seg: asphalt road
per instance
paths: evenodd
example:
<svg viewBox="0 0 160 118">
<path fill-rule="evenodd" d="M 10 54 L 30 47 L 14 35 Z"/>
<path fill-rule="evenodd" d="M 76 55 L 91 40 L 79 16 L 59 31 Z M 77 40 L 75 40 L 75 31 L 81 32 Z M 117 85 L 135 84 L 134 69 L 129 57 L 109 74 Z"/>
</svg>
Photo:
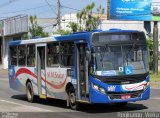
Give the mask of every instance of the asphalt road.
<svg viewBox="0 0 160 118">
<path fill-rule="evenodd" d="M 64 118 L 62 117 L 69 118 L 96 118 L 113 117 L 111 118 L 118 117 L 119 112 L 120 113 L 127 112 L 131 113 L 138 112 L 160 112 L 160 89 L 151 89 L 151 97 L 149 100 L 145 101 L 141 101 L 133 103 L 129 103 L 126 107 L 122 108 L 115 107 L 115 105 L 113 104 L 93 105 L 83 104 L 81 107 L 80 111 L 73 111 L 66 107 L 66 102 L 61 100 L 49 99 L 45 100 L 41 99 L 37 99 L 35 103 L 29 103 L 27 102 L 25 94 L 13 90 L 9 88 L 8 77 L 6 73 L 4 73 L 0 72 L 0 113 L 1 111 L 0 117 L 6 118 L 4 116 L 8 115 L 9 116 L 14 116 L 19 118 L 23 117 L 30 118 L 34 117 L 35 118 L 42 118 L 46 117 L 46 118 L 50 117 L 57 118 Z"/>
</svg>

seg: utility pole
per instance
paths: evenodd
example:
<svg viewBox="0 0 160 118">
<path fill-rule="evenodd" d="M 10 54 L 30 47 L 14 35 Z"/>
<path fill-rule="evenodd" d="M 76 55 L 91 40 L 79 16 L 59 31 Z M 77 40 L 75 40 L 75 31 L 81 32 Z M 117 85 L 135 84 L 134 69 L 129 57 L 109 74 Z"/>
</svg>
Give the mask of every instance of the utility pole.
<svg viewBox="0 0 160 118">
<path fill-rule="evenodd" d="M 153 53 L 154 51 L 153 55 L 154 59 L 154 63 L 153 72 L 157 74 L 158 74 L 158 49 L 159 45 L 158 40 L 158 21 L 154 21 L 153 35 Z"/>
<path fill-rule="evenodd" d="M 58 30 L 61 30 L 61 15 L 60 6 L 61 8 L 60 0 L 58 0 L 58 17 L 57 18 Z"/>
</svg>

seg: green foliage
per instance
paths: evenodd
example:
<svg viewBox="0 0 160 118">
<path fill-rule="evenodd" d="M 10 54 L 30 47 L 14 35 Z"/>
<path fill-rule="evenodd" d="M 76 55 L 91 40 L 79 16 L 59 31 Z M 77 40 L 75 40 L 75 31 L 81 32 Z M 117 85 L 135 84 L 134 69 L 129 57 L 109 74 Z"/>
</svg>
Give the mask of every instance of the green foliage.
<svg viewBox="0 0 160 118">
<path fill-rule="evenodd" d="M 52 33 L 54 34 L 67 35 L 71 33 L 71 32 L 67 30 L 68 31 L 62 30 L 57 31 Z"/>
<path fill-rule="evenodd" d="M 79 25 L 78 24 L 73 22 L 69 22 L 69 26 L 68 24 L 67 27 L 71 28 L 72 32 L 77 32 L 78 30 Z"/>
<path fill-rule="evenodd" d="M 39 37 L 48 37 L 48 33 L 44 32 L 43 28 L 37 24 L 37 17 L 35 16 L 30 16 L 30 19 L 31 25 L 29 29 L 30 35 L 31 33 L 32 38 Z"/>
<path fill-rule="evenodd" d="M 27 33 L 25 34 L 23 34 L 22 39 L 25 40 L 29 39 L 29 37 Z"/>
<path fill-rule="evenodd" d="M 157 73 L 159 74 L 156 74 L 152 72 L 150 72 L 150 79 L 151 77 L 150 81 L 153 82 L 160 82 L 160 78 L 159 80 L 160 76 L 160 72 Z"/>
<path fill-rule="evenodd" d="M 77 25 L 78 29 L 78 31 L 83 31 L 81 30 L 90 31 L 94 29 L 97 29 L 99 24 L 101 23 L 100 20 L 100 15 L 103 14 L 104 14 L 104 7 L 103 9 L 100 5 L 97 9 L 98 14 L 97 16 L 93 16 L 93 13 L 92 12 L 95 6 L 95 3 L 93 3 L 91 4 L 86 6 L 82 11 L 77 13 L 77 18 L 79 22 L 79 25 Z M 70 25 L 72 25 L 71 23 Z M 72 26 L 71 28 L 73 28 Z"/>
<path fill-rule="evenodd" d="M 151 37 L 147 39 L 147 44 L 149 48 L 150 54 L 149 66 L 150 70 L 153 70 L 153 37 Z"/>
</svg>

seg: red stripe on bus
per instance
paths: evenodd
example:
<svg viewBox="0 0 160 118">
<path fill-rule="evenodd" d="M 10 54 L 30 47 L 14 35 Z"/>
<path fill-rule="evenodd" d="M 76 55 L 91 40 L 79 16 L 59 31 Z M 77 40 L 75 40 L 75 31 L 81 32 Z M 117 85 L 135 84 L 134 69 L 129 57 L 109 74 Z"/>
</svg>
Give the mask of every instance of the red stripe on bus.
<svg viewBox="0 0 160 118">
<path fill-rule="evenodd" d="M 146 84 L 142 84 L 137 86 L 131 87 L 132 88 L 124 87 L 128 90 L 129 90 L 140 87 L 141 86 L 147 85 L 147 82 Z"/>
<path fill-rule="evenodd" d="M 34 77 L 36 80 L 37 78 L 37 76 L 31 71 L 25 68 L 21 68 L 16 72 L 15 76 L 14 81 L 16 80 L 18 76 L 25 73 L 30 75 Z M 47 81 L 43 78 L 41 78 L 41 79 L 53 88 L 56 89 L 60 89 L 65 85 L 67 77 L 66 77 L 64 82 L 58 85 L 53 84 Z"/>
<path fill-rule="evenodd" d="M 25 68 L 21 68 L 16 72 L 14 80 L 16 80 L 19 75 L 25 73 L 30 75 L 37 79 L 37 76 L 31 71 Z"/>
</svg>

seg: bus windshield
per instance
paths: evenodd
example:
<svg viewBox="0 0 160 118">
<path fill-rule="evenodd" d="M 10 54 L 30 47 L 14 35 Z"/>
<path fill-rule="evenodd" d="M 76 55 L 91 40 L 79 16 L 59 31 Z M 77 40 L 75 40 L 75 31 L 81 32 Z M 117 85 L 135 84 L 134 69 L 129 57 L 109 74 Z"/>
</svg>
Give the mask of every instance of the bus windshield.
<svg viewBox="0 0 160 118">
<path fill-rule="evenodd" d="M 95 75 L 106 76 L 111 76 L 126 75 L 143 74 L 148 72 L 148 50 L 146 45 L 126 44 L 127 45 L 119 45 L 93 46 L 91 52 L 91 59 L 90 68 L 90 72 Z"/>
</svg>

